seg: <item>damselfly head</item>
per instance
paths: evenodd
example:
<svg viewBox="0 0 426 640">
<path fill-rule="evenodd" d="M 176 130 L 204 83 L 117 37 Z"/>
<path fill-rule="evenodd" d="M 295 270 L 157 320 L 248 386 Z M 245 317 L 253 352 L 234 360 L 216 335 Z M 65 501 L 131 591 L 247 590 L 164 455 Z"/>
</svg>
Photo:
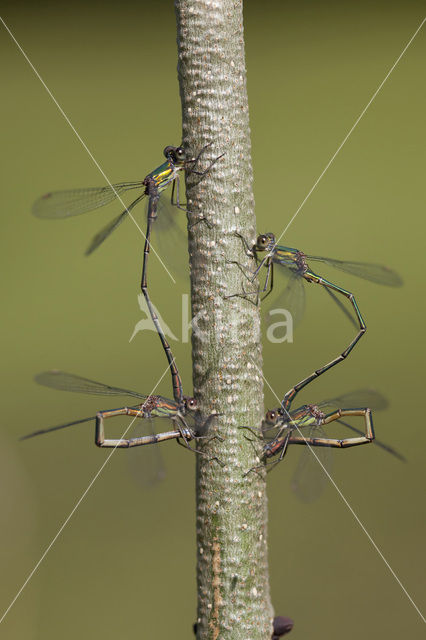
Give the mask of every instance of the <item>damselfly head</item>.
<svg viewBox="0 0 426 640">
<path fill-rule="evenodd" d="M 189 411 L 196 411 L 197 409 L 197 403 L 196 399 L 192 397 L 184 396 L 184 399 L 185 409 Z"/>
<path fill-rule="evenodd" d="M 259 251 L 265 251 L 272 250 L 275 245 L 275 237 L 273 233 L 267 233 L 258 236 L 256 242 L 255 249 Z"/>
<path fill-rule="evenodd" d="M 276 425 L 280 417 L 279 411 L 275 410 L 270 410 L 266 413 L 264 421 L 267 425 L 272 426 Z"/>
<path fill-rule="evenodd" d="M 167 146 L 164 150 L 164 156 L 174 164 L 176 165 L 180 165 L 184 163 L 186 158 L 185 151 L 183 147 L 179 147 Z"/>
</svg>

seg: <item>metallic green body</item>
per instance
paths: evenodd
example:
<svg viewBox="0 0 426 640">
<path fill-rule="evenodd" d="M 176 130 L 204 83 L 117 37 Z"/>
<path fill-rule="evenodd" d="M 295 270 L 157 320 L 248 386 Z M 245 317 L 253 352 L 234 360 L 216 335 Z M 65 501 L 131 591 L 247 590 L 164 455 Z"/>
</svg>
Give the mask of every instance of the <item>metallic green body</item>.
<svg viewBox="0 0 426 640">
<path fill-rule="evenodd" d="M 283 246 L 277 245 L 274 249 L 272 260 L 277 263 L 286 266 L 294 271 L 299 271 L 298 262 L 299 256 L 304 256 L 304 254 L 297 249 Z"/>
<path fill-rule="evenodd" d="M 265 445 L 263 451 L 265 458 L 270 458 L 278 454 L 288 442 L 290 436 L 293 431 L 298 431 L 304 428 L 317 426 L 319 423 L 318 418 L 312 410 L 312 405 L 304 405 L 299 408 L 289 413 L 288 420 L 283 418 L 277 434 L 273 440 Z M 271 427 L 266 418 L 261 426 L 264 431 Z"/>
<path fill-rule="evenodd" d="M 179 163 L 175 164 L 168 160 L 147 175 L 147 179 L 152 178 L 155 182 L 158 192 L 162 192 L 176 177 L 177 171 L 184 169 L 184 163 Z"/>
</svg>

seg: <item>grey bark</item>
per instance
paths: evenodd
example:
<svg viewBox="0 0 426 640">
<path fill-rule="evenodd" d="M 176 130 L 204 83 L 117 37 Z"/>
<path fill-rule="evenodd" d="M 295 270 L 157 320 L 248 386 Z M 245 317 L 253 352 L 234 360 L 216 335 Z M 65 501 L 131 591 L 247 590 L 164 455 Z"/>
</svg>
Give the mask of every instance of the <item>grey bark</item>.
<svg viewBox="0 0 426 640">
<path fill-rule="evenodd" d="M 248 432 L 237 428 L 243 424 L 259 427 L 263 413 L 263 390 L 259 307 L 243 297 L 226 297 L 256 288 L 258 282 L 250 283 L 245 275 L 253 266 L 253 261 L 245 252 L 234 231 L 238 231 L 253 245 L 256 232 L 253 195 L 250 138 L 241 0 L 175 0 L 177 20 L 178 70 L 182 106 L 183 138 L 185 149 L 194 155 L 207 143 L 213 142 L 202 157 L 204 167 L 219 154 L 225 154 L 201 182 L 193 175 L 187 178 L 187 204 L 190 222 L 189 237 L 192 313 L 198 320 L 192 339 L 194 393 L 205 416 L 213 412 L 221 414 L 215 421 L 215 429 L 225 440 L 198 441 L 205 456 L 197 456 L 197 586 L 198 590 L 197 635 L 199 639 L 265 640 L 271 637 L 272 620 L 267 559 L 267 502 L 264 472 L 243 474 L 259 462 L 260 442 L 246 440 Z M 211 456 L 217 456 L 224 466 L 220 466 Z"/>
</svg>

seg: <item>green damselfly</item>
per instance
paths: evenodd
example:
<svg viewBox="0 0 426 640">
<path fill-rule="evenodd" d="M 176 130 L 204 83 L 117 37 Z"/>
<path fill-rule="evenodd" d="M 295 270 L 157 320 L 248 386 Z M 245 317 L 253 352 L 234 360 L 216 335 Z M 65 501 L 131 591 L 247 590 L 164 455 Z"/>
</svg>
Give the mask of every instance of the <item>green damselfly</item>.
<svg viewBox="0 0 426 640">
<path fill-rule="evenodd" d="M 143 259 L 141 286 L 153 322 L 159 336 L 168 361 L 171 374 L 174 399 L 180 405 L 183 401 L 183 389 L 176 363 L 150 299 L 147 287 L 147 263 L 150 250 L 150 241 L 152 225 L 158 216 L 158 205 L 161 194 L 171 183 L 172 187 L 171 203 L 178 208 L 187 211 L 179 202 L 179 174 L 181 170 L 203 177 L 221 156 L 217 157 L 203 172 L 194 169 L 203 153 L 211 144 L 204 146 L 195 158 L 187 159 L 184 148 L 168 146 L 164 149 L 165 162 L 150 173 L 141 181 L 123 182 L 104 187 L 69 190 L 47 193 L 36 201 L 33 206 L 33 214 L 40 218 L 57 219 L 77 216 L 96 209 L 118 199 L 128 191 L 143 190 L 123 211 L 95 235 L 85 254 L 90 254 L 103 243 L 108 236 L 130 215 L 132 210 L 143 198 L 148 197 L 147 227 Z M 173 226 L 173 218 L 167 215 L 168 211 L 165 207 L 161 215 L 166 216 L 169 226 Z"/>
<path fill-rule="evenodd" d="M 183 387 L 171 349 L 150 299 L 148 291 L 147 276 L 147 267 L 150 251 L 152 226 L 158 215 L 158 207 L 161 191 L 158 187 L 156 177 L 151 174 L 145 178 L 146 193 L 148 196 L 147 227 L 146 231 L 141 282 L 141 289 L 144 296 L 153 322 L 159 336 L 168 361 L 171 373 L 174 398 L 177 403 L 181 405 L 183 401 Z M 205 145 L 196 158 L 190 161 L 192 165 L 189 171 L 199 176 L 203 177 L 222 156 L 216 157 L 210 164 L 207 169 L 201 172 L 195 170 L 194 168 L 201 155 L 210 145 Z M 171 199 L 173 204 L 173 191 L 177 183 L 176 194 L 177 200 L 175 204 L 181 209 L 178 198 L 179 190 L 179 184 L 178 169 L 174 168 L 175 176 L 170 178 L 173 182 L 173 187 Z M 183 165 L 179 168 L 186 168 L 187 161 L 182 160 Z M 177 151 L 171 148 L 166 148 L 164 152 L 166 156 L 167 149 L 172 149 L 176 155 Z M 182 156 L 184 152 L 181 146 L 178 150 Z"/>
<path fill-rule="evenodd" d="M 117 199 L 121 202 L 121 196 L 130 191 L 142 191 L 124 210 L 95 235 L 86 251 L 86 255 L 90 254 L 103 243 L 114 230 L 127 218 L 134 207 L 146 197 L 159 197 L 168 186 L 172 184 L 171 204 L 186 211 L 179 201 L 179 175 L 182 170 L 202 176 L 210 169 L 211 165 L 203 172 L 196 171 L 195 167 L 201 155 L 210 144 L 201 150 L 196 158 L 186 159 L 185 149 L 181 147 L 166 146 L 163 152 L 166 160 L 143 179 L 138 181 L 116 183 L 109 186 L 58 191 L 45 194 L 34 203 L 32 210 L 34 216 L 45 219 L 62 219 L 76 216 L 92 211 L 108 204 Z"/>
<path fill-rule="evenodd" d="M 314 272 L 307 262 L 315 262 L 330 266 L 350 274 L 378 284 L 394 287 L 402 286 L 402 281 L 399 275 L 387 267 L 376 264 L 338 260 L 318 256 L 308 255 L 298 249 L 277 245 L 274 233 L 268 233 L 258 236 L 254 247 L 249 247 L 246 241 L 240 234 L 236 234 L 242 240 L 247 251 L 256 258 L 258 265 L 251 279 L 257 276 L 263 266 L 268 270 L 262 292 L 266 292 L 264 298 L 268 296 L 273 289 L 274 281 L 274 266 L 277 265 L 289 278 L 288 284 L 280 295 L 275 305 L 285 307 L 291 314 L 295 325 L 304 311 L 305 296 L 304 283 L 313 283 L 321 285 L 339 307 L 354 324 L 353 317 L 340 301 L 335 294 L 339 295 L 349 300 L 356 315 L 358 332 L 355 337 L 341 354 L 325 365 L 315 371 L 286 394 L 283 403 L 283 407 L 289 409 L 288 404 L 302 388 L 346 358 L 366 331 L 366 325 L 353 293 L 337 285 Z M 257 255 L 262 252 L 267 253 L 260 261 Z"/>
</svg>

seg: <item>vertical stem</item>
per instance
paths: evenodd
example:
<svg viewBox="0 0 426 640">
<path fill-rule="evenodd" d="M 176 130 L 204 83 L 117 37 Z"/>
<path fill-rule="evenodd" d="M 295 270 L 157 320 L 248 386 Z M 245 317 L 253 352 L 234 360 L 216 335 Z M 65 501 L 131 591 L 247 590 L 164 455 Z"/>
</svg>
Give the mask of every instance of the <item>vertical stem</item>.
<svg viewBox="0 0 426 640">
<path fill-rule="evenodd" d="M 256 226 L 252 188 L 252 171 L 243 32 L 242 0 L 175 0 L 178 35 L 178 68 L 183 118 L 183 139 L 186 150 L 194 155 L 207 143 L 213 143 L 202 156 L 204 166 L 221 153 L 225 154 L 201 181 L 191 174 L 187 180 L 187 198 L 190 224 L 189 235 L 192 311 L 197 320 L 192 339 L 194 391 L 204 415 L 217 411 L 217 432 L 225 438 L 223 442 L 212 440 L 199 444 L 206 455 L 197 458 L 197 571 L 198 601 L 197 638 L 266 640 L 271 637 L 272 608 L 270 602 L 267 557 L 267 503 L 264 472 L 242 475 L 259 462 L 260 442 L 249 442 L 246 430 L 237 429 L 242 425 L 259 426 L 263 413 L 263 394 L 259 307 L 243 297 L 225 297 L 258 287 L 256 282 L 251 284 L 244 275 L 253 269 L 253 261 L 244 251 L 241 240 L 234 235 L 237 230 L 253 245 Z M 224 466 L 208 459 L 216 455 Z M 239 261 L 241 267 L 226 260 Z"/>
</svg>

